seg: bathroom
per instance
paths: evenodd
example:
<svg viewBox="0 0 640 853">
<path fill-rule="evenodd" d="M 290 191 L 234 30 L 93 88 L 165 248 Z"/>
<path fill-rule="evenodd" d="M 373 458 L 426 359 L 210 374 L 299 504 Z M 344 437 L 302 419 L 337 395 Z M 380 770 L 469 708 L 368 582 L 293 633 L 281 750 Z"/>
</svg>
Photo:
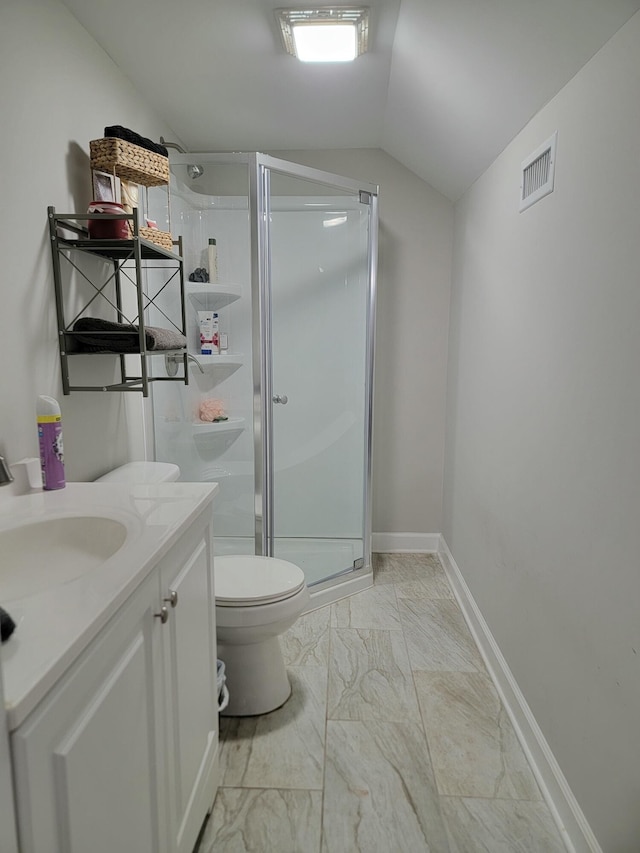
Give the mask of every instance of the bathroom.
<svg viewBox="0 0 640 853">
<path fill-rule="evenodd" d="M 640 21 L 632 3 L 626 3 L 627 16 L 584 58 L 583 69 L 526 117 L 496 161 L 477 165 L 477 181 L 451 197 L 439 192 L 379 146 L 378 139 L 333 150 L 326 137 L 311 151 L 297 145 L 264 145 L 265 150 L 300 164 L 380 185 L 381 208 L 373 479 L 374 551 L 438 551 L 441 533 L 602 850 L 634 850 L 639 833 L 636 814 L 638 757 L 634 726 L 639 706 L 636 603 L 638 599 L 637 455 L 634 443 L 640 420 L 637 391 L 637 341 L 638 197 L 636 90 L 639 74 Z M 33 410 L 37 394 L 61 394 L 45 208 L 82 209 L 88 204 L 87 143 L 115 120 L 154 139 L 180 139 L 180 126 L 168 126 L 155 109 L 61 2 L 3 3 L 0 12 L 3 132 L 1 138 L 5 207 L 2 211 L 3 280 L 2 345 L 7 368 L 0 411 L 0 453 L 13 461 L 37 452 Z M 68 480 L 90 480 L 128 460 L 143 457 L 145 432 L 138 395 L 77 394 L 62 399 Z M 521 215 L 510 202 L 522 160 L 558 130 L 557 186 L 552 195 Z M 397 33 L 408 37 L 407 13 L 417 5 L 402 1 Z M 408 136 L 416 128 L 390 117 Z M 602 15 L 602 4 L 590 4 L 590 15 Z M 150 56 L 143 57 L 148 73 L 154 73 Z"/>
</svg>

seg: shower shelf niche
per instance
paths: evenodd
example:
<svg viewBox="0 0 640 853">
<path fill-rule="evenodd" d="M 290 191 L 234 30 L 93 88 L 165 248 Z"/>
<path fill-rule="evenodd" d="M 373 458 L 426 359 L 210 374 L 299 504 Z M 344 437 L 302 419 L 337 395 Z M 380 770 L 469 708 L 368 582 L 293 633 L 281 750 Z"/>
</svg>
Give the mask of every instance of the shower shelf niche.
<svg viewBox="0 0 640 853">
<path fill-rule="evenodd" d="M 239 417 L 232 417 L 225 421 L 215 422 L 203 422 L 197 421 L 192 423 L 192 427 L 195 434 L 198 435 L 236 430 L 244 428 L 245 418 Z"/>
<path fill-rule="evenodd" d="M 234 366 L 241 366 L 244 362 L 244 355 L 241 353 L 224 353 L 208 355 L 203 355 L 196 352 L 194 355 L 204 368 L 211 367 Z M 195 364 L 191 362 L 192 367 L 197 368 Z"/>
<path fill-rule="evenodd" d="M 218 311 L 233 303 L 241 297 L 241 289 L 240 285 L 229 283 L 197 283 L 189 282 L 185 284 L 186 291 L 192 303 L 208 310 L 214 311 Z"/>
</svg>

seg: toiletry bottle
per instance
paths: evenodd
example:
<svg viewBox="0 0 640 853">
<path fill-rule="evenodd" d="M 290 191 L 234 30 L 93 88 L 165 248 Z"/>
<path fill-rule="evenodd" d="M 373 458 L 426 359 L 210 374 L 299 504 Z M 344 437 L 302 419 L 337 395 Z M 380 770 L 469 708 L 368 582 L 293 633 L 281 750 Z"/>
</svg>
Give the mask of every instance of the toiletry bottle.
<svg viewBox="0 0 640 853">
<path fill-rule="evenodd" d="M 219 312 L 213 312 L 213 353 L 220 354 L 220 343 L 219 320 Z"/>
<path fill-rule="evenodd" d="M 218 281 L 217 258 L 217 248 L 216 239 L 210 238 L 208 244 L 208 253 L 209 275 L 209 282 L 213 283 Z"/>
<path fill-rule="evenodd" d="M 219 316 L 217 312 L 205 311 L 198 311 L 200 331 L 200 354 L 207 355 L 218 354 L 220 350 L 219 329 Z"/>
<path fill-rule="evenodd" d="M 39 396 L 36 409 L 43 485 L 44 490 L 57 490 L 65 487 L 65 479 L 61 411 L 58 403 L 54 398 L 47 396 Z"/>
</svg>

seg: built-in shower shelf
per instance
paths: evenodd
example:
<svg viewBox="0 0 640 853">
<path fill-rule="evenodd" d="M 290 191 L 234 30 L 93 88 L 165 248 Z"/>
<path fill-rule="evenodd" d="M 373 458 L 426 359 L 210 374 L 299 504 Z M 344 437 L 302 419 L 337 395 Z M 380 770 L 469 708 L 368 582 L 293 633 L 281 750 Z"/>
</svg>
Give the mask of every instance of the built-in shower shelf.
<svg viewBox="0 0 640 853">
<path fill-rule="evenodd" d="M 241 429 L 244 429 L 245 419 L 240 417 L 234 417 L 225 421 L 215 422 L 205 422 L 197 421 L 192 423 L 192 427 L 195 435 L 203 435 L 211 433 L 216 433 Z"/>
<path fill-rule="evenodd" d="M 203 482 L 213 482 L 241 477 L 252 481 L 254 476 L 254 467 L 252 462 L 240 461 L 229 461 L 222 465 L 214 463 L 209 465 L 204 464 L 200 467 L 200 471 Z"/>
<path fill-rule="evenodd" d="M 196 353 L 195 357 L 200 364 L 205 368 L 210 367 L 239 366 L 244 363 L 244 357 L 242 353 L 232 352 L 224 353 L 208 355 L 204 355 Z M 194 362 L 190 362 L 191 366 L 197 371 L 197 366 Z"/>
<path fill-rule="evenodd" d="M 185 284 L 186 292 L 194 305 L 202 309 L 214 311 L 218 311 L 231 304 L 240 298 L 241 294 L 241 289 L 240 285 L 231 283 L 197 283 L 189 282 Z"/>
</svg>

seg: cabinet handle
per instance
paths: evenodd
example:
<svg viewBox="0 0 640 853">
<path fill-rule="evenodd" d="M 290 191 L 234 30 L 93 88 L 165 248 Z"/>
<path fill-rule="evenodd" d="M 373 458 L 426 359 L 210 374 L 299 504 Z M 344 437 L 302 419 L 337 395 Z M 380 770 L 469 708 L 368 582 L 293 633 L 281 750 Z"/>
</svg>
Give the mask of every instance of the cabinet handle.
<svg viewBox="0 0 640 853">
<path fill-rule="evenodd" d="M 165 624 L 168 620 L 169 616 L 169 612 L 166 606 L 162 606 L 160 609 L 160 612 L 154 614 L 155 617 L 159 618 L 162 624 Z"/>
<path fill-rule="evenodd" d="M 178 594 L 176 590 L 169 590 L 169 597 L 163 599 L 164 602 L 169 602 L 172 608 L 176 607 L 178 603 Z"/>
</svg>

